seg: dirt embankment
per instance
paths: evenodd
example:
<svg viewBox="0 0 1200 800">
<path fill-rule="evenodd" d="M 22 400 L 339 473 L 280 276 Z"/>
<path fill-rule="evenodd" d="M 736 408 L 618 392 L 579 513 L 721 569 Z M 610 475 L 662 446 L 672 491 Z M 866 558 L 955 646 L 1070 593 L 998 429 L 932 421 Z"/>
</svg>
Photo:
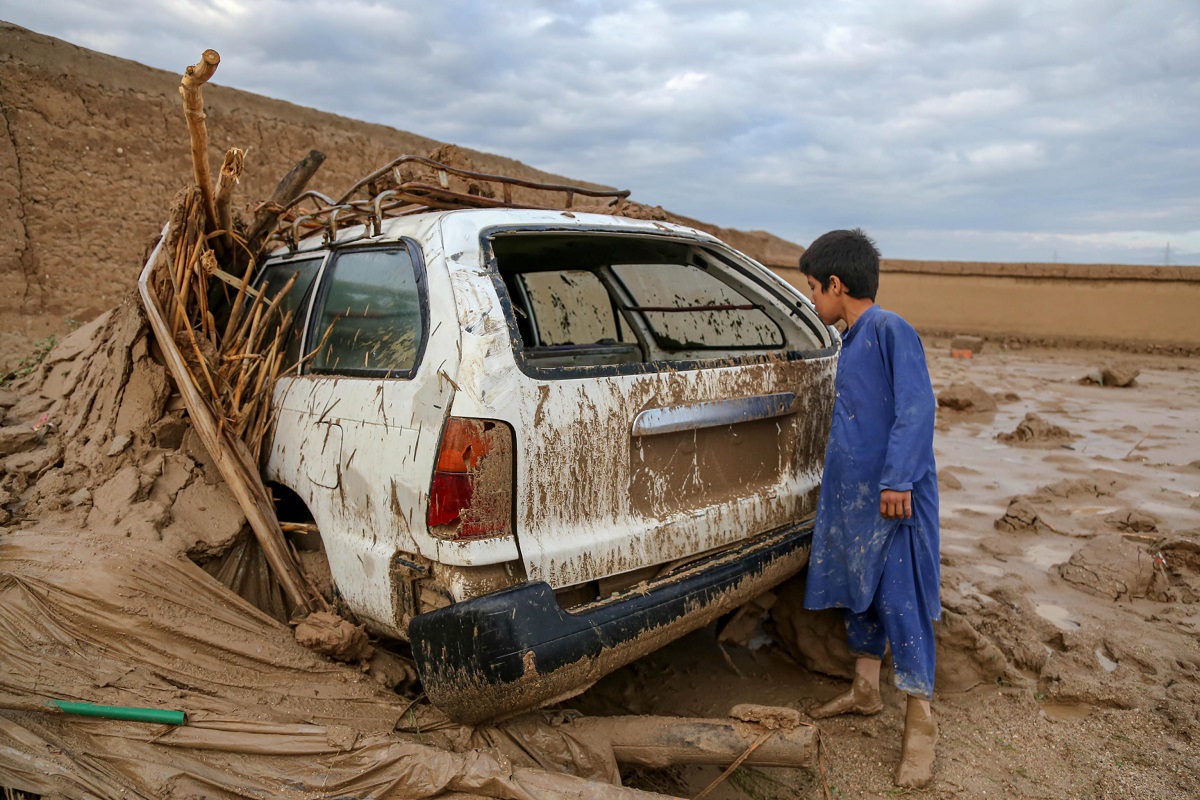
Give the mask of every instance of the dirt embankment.
<svg viewBox="0 0 1200 800">
<path fill-rule="evenodd" d="M 191 164 L 178 89 L 179 75 L 80 48 L 0 21 L 0 208 L 0 372 L 10 368 L 39 340 L 63 333 L 114 306 L 133 284 L 147 240 L 159 233 L 172 195 L 191 178 Z M 356 180 L 402 153 L 426 154 L 442 143 L 419 135 L 338 116 L 211 84 L 204 89 L 212 163 L 219 165 L 225 150 L 233 145 L 248 150 L 247 171 L 237 196 L 248 203 L 268 197 L 278 180 L 314 147 L 329 156 L 310 187 L 337 197 Z M 702 225 L 767 263 L 794 264 L 801 249 L 768 234 L 731 231 Z M 542 172 L 508 158 L 471 151 L 469 155 L 480 170 L 551 182 L 597 185 Z"/>
</svg>

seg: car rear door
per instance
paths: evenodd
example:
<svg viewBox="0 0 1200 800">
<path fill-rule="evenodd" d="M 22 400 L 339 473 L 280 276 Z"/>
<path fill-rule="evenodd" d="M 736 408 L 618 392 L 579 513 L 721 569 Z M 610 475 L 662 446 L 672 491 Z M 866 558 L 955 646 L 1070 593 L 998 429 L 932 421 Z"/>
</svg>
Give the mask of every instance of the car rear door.
<svg viewBox="0 0 1200 800">
<path fill-rule="evenodd" d="M 490 236 L 483 257 L 508 321 L 508 337 L 518 369 L 489 372 L 485 381 L 459 380 L 460 385 L 486 384 L 486 398 L 465 390 L 455 400 L 455 413 L 509 420 L 516 438 L 515 529 L 526 573 L 559 589 L 596 580 L 601 593 L 646 576 L 652 569 L 741 541 L 800 518 L 814 509 L 829 421 L 836 349 L 831 335 L 794 291 L 756 264 L 713 242 L 641 231 L 505 229 Z"/>
</svg>

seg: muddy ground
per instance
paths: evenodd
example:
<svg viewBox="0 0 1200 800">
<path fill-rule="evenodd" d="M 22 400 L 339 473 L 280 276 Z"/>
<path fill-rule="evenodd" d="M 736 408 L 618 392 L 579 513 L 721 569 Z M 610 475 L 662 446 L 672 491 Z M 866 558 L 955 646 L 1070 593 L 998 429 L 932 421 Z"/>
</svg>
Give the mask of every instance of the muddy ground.
<svg viewBox="0 0 1200 800">
<path fill-rule="evenodd" d="M 1200 792 L 1200 519 L 1200 365 L 1194 359 L 1049 349 L 1003 350 L 988 342 L 969 359 L 951 358 L 949 340 L 927 340 L 930 368 L 940 403 L 936 450 L 940 468 L 944 622 L 940 625 L 938 686 L 933 705 L 942 730 L 935 783 L 924 796 L 963 798 L 1195 798 Z M 72 335 L 33 376 L 38 391 L 1 390 L 4 529 L 107 532 L 216 566 L 210 555 L 227 550 L 245 523 L 185 423 L 142 324 L 128 304 Z M 590 715 L 649 714 L 723 717 L 740 702 L 806 709 L 842 690 L 845 662 L 836 619 L 802 613 L 798 580 L 778 588 L 774 605 L 741 645 L 719 646 L 711 627 L 620 670 L 566 704 Z M 894 797 L 891 776 L 899 751 L 903 698 L 885 685 L 885 711 L 877 717 L 822 721 L 831 797 Z M 709 797 L 766 800 L 823 797 L 821 778 L 812 770 L 741 768 Z M 625 772 L 627 785 L 692 798 L 721 771 L 713 766 Z M 402 662 L 370 663 L 371 676 L 388 686 L 409 687 Z"/>
<path fill-rule="evenodd" d="M 932 703 L 942 730 L 935 784 L 918 795 L 943 798 L 1200 798 L 1200 466 L 1200 365 L 1193 359 L 1118 356 L 1094 351 L 981 351 L 968 360 L 950 357 L 948 340 L 926 342 L 935 389 L 945 400 L 962 395 L 963 384 L 977 387 L 976 404 L 996 406 L 988 411 L 940 409 L 936 440 L 941 489 L 943 600 L 952 629 L 941 632 L 939 689 Z M 572 703 L 587 712 L 719 715 L 741 701 L 806 708 L 842 690 L 842 681 L 798 665 L 783 646 L 763 633 L 746 648 L 719 648 L 710 629 L 693 635 L 616 673 Z M 889 797 L 902 793 L 890 783 L 900 744 L 904 697 L 885 687 L 885 712 L 874 718 L 849 717 L 820 722 L 828 747 L 828 777 L 834 798 Z M 820 781 L 813 772 L 743 768 L 711 798 L 820 798 Z M 692 797 L 721 771 L 715 767 L 626 775 L 632 784 Z M 1125 388 L 1078 382 L 1122 360 L 1141 373 Z M 782 586 L 773 615 L 793 619 L 799 586 Z M 996 436 L 1018 433 L 1030 412 L 1041 418 L 1040 435 L 1008 444 Z"/>
</svg>

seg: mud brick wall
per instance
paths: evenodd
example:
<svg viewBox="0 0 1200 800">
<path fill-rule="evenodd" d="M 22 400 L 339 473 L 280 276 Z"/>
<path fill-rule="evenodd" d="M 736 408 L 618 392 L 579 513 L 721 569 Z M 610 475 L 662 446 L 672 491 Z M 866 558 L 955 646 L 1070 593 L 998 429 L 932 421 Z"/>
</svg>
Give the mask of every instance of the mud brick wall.
<svg viewBox="0 0 1200 800">
<path fill-rule="evenodd" d="M 1011 264 L 976 262 L 933 262 L 884 259 L 878 298 L 880 304 L 906 317 L 924 335 L 976 334 L 992 340 L 1192 353 L 1200 349 L 1200 267 L 1147 267 L 1123 265 Z M 797 269 L 776 270 L 808 294 L 804 279 Z"/>
</svg>

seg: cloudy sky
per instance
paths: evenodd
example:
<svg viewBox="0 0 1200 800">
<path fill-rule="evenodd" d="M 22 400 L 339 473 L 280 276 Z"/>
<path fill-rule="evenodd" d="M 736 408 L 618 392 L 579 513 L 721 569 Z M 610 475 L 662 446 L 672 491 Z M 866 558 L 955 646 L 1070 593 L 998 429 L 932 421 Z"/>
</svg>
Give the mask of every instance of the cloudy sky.
<svg viewBox="0 0 1200 800">
<path fill-rule="evenodd" d="M 214 82 L 504 155 L 565 176 L 633 189 L 634 198 L 727 227 L 765 229 L 803 245 L 830 228 L 862 226 L 877 239 L 885 256 L 925 259 L 1200 264 L 1200 3 L 1195 0 L 945 0 L 790 2 L 786 0 L 508 0 L 441 0 L 437 2 L 322 0 L 0 0 L 0 18 L 85 47 L 179 73 L 210 46 L 223 56 Z"/>
</svg>

